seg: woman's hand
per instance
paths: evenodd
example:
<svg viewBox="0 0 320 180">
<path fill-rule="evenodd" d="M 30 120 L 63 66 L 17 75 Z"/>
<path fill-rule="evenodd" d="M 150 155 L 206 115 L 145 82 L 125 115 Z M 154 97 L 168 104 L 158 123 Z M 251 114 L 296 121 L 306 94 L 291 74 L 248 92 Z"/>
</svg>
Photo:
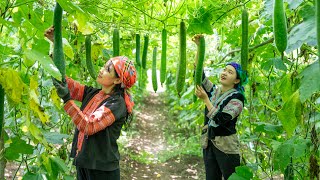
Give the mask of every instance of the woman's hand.
<svg viewBox="0 0 320 180">
<path fill-rule="evenodd" d="M 203 100 L 209 99 L 207 94 L 203 88 L 201 86 L 197 85 L 196 88 L 195 93 L 197 97 Z"/>
<path fill-rule="evenodd" d="M 52 43 L 54 40 L 54 26 L 52 26 L 46 30 L 44 34 L 45 38 L 46 36 Z"/>
</svg>

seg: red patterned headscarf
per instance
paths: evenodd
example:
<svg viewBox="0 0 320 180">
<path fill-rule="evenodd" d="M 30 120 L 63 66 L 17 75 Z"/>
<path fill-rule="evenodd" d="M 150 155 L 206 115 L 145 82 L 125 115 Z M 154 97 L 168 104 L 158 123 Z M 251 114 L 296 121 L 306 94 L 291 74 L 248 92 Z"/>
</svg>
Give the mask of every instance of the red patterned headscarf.
<svg viewBox="0 0 320 180">
<path fill-rule="evenodd" d="M 134 103 L 131 96 L 126 90 L 133 86 L 136 81 L 136 70 L 132 61 L 131 61 L 125 56 L 118 56 L 110 59 L 111 60 L 118 75 L 121 81 L 121 87 L 124 88 L 124 97 L 127 109 L 129 114 L 131 114 L 133 109 Z"/>
</svg>

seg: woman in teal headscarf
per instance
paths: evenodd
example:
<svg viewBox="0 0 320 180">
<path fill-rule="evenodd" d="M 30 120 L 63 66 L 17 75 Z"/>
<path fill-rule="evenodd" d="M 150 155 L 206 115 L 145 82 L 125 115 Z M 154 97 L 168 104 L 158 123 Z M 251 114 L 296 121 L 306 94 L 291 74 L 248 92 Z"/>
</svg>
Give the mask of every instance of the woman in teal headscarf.
<svg viewBox="0 0 320 180">
<path fill-rule="evenodd" d="M 202 134 L 202 143 L 204 160 L 206 172 L 206 180 L 221 180 L 223 176 L 227 180 L 235 170 L 235 167 L 240 166 L 240 160 L 239 141 L 236 132 L 236 123 L 244 105 L 245 99 L 244 89 L 243 87 L 247 82 L 247 73 L 241 69 L 241 65 L 235 62 L 227 63 L 220 76 L 219 80 L 220 84 L 215 86 L 203 73 L 202 82 L 202 86 L 197 86 L 195 93 L 206 105 L 205 112 L 205 119 Z M 194 40 L 197 45 L 199 44 L 199 36 L 195 36 Z"/>
</svg>

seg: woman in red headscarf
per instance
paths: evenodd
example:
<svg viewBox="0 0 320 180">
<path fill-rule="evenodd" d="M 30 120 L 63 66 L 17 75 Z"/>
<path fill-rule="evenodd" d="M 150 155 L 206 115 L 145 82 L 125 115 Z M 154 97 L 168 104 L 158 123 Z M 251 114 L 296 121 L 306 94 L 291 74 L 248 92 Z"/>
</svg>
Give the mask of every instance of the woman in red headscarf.
<svg viewBox="0 0 320 180">
<path fill-rule="evenodd" d="M 74 164 L 77 169 L 77 180 L 91 180 L 108 179 L 113 180 L 120 179 L 119 160 L 119 154 L 117 142 L 116 142 L 119 137 L 121 129 L 131 113 L 134 104 L 130 96 L 127 91 L 136 82 L 136 71 L 132 62 L 125 56 L 113 57 L 102 67 L 96 80 L 103 88 L 99 89 L 83 85 L 67 77 L 65 82 L 59 82 L 54 79 L 54 85 L 56 86 L 58 94 L 63 100 L 65 104 L 64 108 L 66 112 L 71 118 L 76 127 L 72 146 L 71 155 L 74 159 Z M 74 100 L 83 102 L 80 108 L 74 103 Z"/>
<path fill-rule="evenodd" d="M 132 62 L 126 56 L 119 56 L 110 59 L 100 70 L 96 81 L 103 87 L 100 89 L 83 85 L 68 77 L 61 82 L 53 78 L 53 83 L 57 90 L 58 96 L 64 100 L 64 108 L 66 112 L 71 118 L 76 127 L 72 144 L 71 155 L 74 159 L 74 164 L 77 170 L 77 180 L 115 180 L 120 179 L 119 161 L 120 157 L 117 142 L 120 135 L 121 128 L 131 115 L 134 104 L 127 90 L 133 86 L 136 81 L 136 70 Z M 49 39 L 53 41 L 53 26 L 45 32 L 45 36 Z M 80 109 L 73 101 L 79 101 L 82 102 Z"/>
</svg>

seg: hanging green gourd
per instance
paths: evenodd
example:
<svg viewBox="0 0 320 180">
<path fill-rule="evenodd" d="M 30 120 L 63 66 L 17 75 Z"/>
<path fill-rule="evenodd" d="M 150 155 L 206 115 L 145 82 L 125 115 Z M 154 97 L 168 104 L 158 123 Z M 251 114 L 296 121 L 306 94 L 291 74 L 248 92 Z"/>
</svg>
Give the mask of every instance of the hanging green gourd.
<svg viewBox="0 0 320 180">
<path fill-rule="evenodd" d="M 116 27 L 113 32 L 113 57 L 119 56 L 120 54 L 120 38 L 119 31 Z"/>
<path fill-rule="evenodd" d="M 152 82 L 154 91 L 156 92 L 158 87 L 157 82 L 157 67 L 156 69 L 157 63 L 156 64 L 157 58 L 157 48 L 156 46 L 153 50 L 153 54 L 152 69 Z"/>
<path fill-rule="evenodd" d="M 315 0 L 316 12 L 316 24 L 317 38 L 317 42 L 318 56 L 318 61 L 320 66 L 320 0 Z"/>
<path fill-rule="evenodd" d="M 66 72 L 65 69 L 65 62 L 63 50 L 62 35 L 62 25 L 61 27 L 62 19 L 62 13 L 63 11 L 61 7 L 57 1 L 54 11 L 54 16 L 53 25 L 55 29 L 54 32 L 54 38 L 53 57 L 53 61 L 59 70 L 63 80 L 65 77 Z"/>
<path fill-rule="evenodd" d="M 180 47 L 179 52 L 179 61 L 177 69 L 176 82 L 176 88 L 179 97 L 181 96 L 180 94 L 183 89 L 185 84 L 186 68 L 186 27 L 184 22 L 182 21 L 181 20 L 180 27 L 180 33 L 179 42 Z"/>
<path fill-rule="evenodd" d="M 166 59 L 167 43 L 167 33 L 166 29 L 163 29 L 162 32 L 161 39 L 162 43 L 161 60 L 160 75 L 160 79 L 161 85 L 165 82 L 166 76 Z"/>
<path fill-rule="evenodd" d="M 273 30 L 274 34 L 275 44 L 278 50 L 281 54 L 281 57 L 283 61 L 284 51 L 286 50 L 287 46 L 287 25 L 285 12 L 283 0 L 275 0 L 274 3 L 273 25 Z"/>
<path fill-rule="evenodd" d="M 91 35 L 87 35 L 85 39 L 85 43 L 86 55 L 86 62 L 87 68 L 91 77 L 94 79 L 96 79 L 96 71 L 95 71 L 92 63 L 91 54 Z"/>
<path fill-rule="evenodd" d="M 141 65 L 140 60 L 140 35 L 138 34 L 136 34 L 136 62 L 137 66 L 141 66 L 140 63 Z"/>
<path fill-rule="evenodd" d="M 243 70 L 247 71 L 248 63 L 248 52 L 249 54 L 248 48 L 249 50 L 248 41 L 248 13 L 246 9 L 244 8 L 242 12 L 242 38 L 241 55 L 241 65 L 243 69 Z"/>
<path fill-rule="evenodd" d="M 146 69 L 147 59 L 147 54 L 149 41 L 149 37 L 147 33 L 144 37 L 144 45 L 142 57 L 142 66 L 145 70 Z"/>
</svg>

